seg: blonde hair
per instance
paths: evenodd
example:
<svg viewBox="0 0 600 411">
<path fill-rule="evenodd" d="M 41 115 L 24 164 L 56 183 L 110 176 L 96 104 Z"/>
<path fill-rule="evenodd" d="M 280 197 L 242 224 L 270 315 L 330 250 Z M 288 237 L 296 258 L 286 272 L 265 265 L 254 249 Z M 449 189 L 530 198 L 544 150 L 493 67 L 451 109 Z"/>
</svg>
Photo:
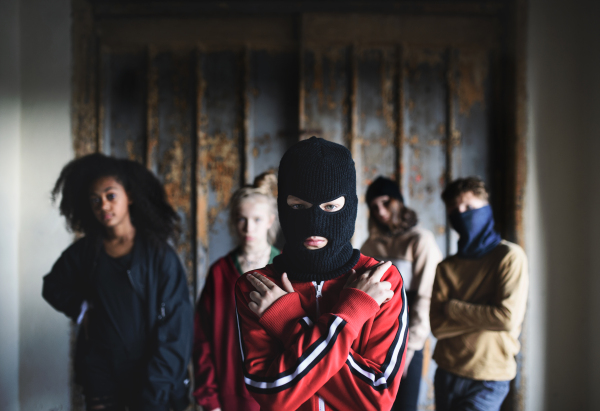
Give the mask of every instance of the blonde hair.
<svg viewBox="0 0 600 411">
<path fill-rule="evenodd" d="M 267 235 L 267 239 L 270 245 L 275 243 L 279 229 L 279 225 L 277 207 L 277 178 L 273 171 L 267 171 L 257 176 L 254 180 L 253 184 L 245 186 L 237 190 L 232 196 L 229 207 L 229 226 L 232 234 L 238 234 L 235 225 L 238 215 L 238 211 L 242 202 L 247 201 L 266 201 L 269 206 L 270 213 L 275 216 L 274 222 L 269 229 Z"/>
</svg>

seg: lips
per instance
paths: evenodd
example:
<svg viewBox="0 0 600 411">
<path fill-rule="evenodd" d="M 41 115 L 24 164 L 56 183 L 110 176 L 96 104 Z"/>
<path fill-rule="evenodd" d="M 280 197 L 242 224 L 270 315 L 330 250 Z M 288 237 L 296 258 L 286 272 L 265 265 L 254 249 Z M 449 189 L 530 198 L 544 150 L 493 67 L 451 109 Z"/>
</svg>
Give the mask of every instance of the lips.
<svg viewBox="0 0 600 411">
<path fill-rule="evenodd" d="M 307 246 L 312 246 L 317 247 L 321 245 L 325 244 L 326 241 L 323 239 L 319 237 L 309 237 L 304 241 L 304 245 Z"/>
</svg>

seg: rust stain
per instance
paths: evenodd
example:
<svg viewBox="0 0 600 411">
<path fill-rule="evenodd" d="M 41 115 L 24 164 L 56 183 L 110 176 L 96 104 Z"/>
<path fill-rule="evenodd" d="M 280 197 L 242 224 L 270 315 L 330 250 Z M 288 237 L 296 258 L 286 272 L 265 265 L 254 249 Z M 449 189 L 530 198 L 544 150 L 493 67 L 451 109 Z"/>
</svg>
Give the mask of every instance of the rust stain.
<svg viewBox="0 0 600 411">
<path fill-rule="evenodd" d="M 417 70 L 418 66 L 423 65 L 434 66 L 438 65 L 443 64 L 443 52 L 437 49 L 421 48 L 409 48 L 407 51 L 406 61 L 407 60 L 409 69 L 413 71 Z"/>
<path fill-rule="evenodd" d="M 437 131 L 439 135 L 445 136 L 446 134 L 446 125 L 444 123 L 440 123 L 438 126 Z"/>
<path fill-rule="evenodd" d="M 254 147 L 252 151 L 253 157 L 256 158 L 258 157 L 259 153 L 259 149 L 256 147 Z"/>
<path fill-rule="evenodd" d="M 213 225 L 220 211 L 224 209 L 229 203 L 232 194 L 238 183 L 239 155 L 237 146 L 233 140 L 229 139 L 225 133 L 220 133 L 212 136 L 207 136 L 206 141 L 207 145 L 206 168 L 208 180 L 216 195 L 217 206 L 210 208 L 208 215 L 209 223 L 209 227 Z"/>
<path fill-rule="evenodd" d="M 469 115 L 471 108 L 478 102 L 483 109 L 485 106 L 485 83 L 487 79 L 489 70 L 489 64 L 487 52 L 483 50 L 461 50 L 459 54 L 458 63 L 458 87 L 457 91 L 459 104 L 459 112 L 463 115 Z"/>
<path fill-rule="evenodd" d="M 127 140 L 126 143 L 126 149 L 128 158 L 131 160 L 137 161 L 138 160 L 135 149 L 135 142 L 131 140 Z"/>
<path fill-rule="evenodd" d="M 382 111 L 383 117 L 389 130 L 392 131 L 396 130 L 396 122 L 394 118 L 394 99 L 395 91 L 393 85 L 393 77 L 392 68 L 385 62 L 390 62 L 393 60 L 389 52 L 382 51 L 380 63 L 380 72 L 382 107 Z"/>
<path fill-rule="evenodd" d="M 419 143 L 419 139 L 418 135 L 413 135 L 408 139 L 408 143 L 411 145 L 417 145 Z"/>
<path fill-rule="evenodd" d="M 80 157 L 98 150 L 98 140 L 97 94 L 98 62 L 97 43 L 94 31 L 93 12 L 90 4 L 82 0 L 74 0 L 72 6 L 74 21 L 72 30 L 73 34 L 73 77 L 72 82 L 73 86 L 71 108 L 71 118 L 73 145 L 75 156 Z"/>
</svg>

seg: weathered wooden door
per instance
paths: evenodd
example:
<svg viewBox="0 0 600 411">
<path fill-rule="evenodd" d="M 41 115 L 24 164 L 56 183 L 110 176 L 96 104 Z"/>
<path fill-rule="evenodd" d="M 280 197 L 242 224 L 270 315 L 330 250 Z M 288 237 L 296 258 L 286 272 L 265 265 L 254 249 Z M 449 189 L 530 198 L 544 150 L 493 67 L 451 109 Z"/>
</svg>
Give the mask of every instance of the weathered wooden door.
<svg viewBox="0 0 600 411">
<path fill-rule="evenodd" d="M 267 169 L 276 169 L 283 152 L 298 140 L 315 135 L 343 144 L 352 150 L 356 162 L 360 205 L 353 244 L 359 248 L 367 236 L 367 208 L 363 201 L 367 185 L 380 174 L 397 180 L 410 207 L 418 212 L 422 226 L 434 232 L 443 253 L 453 252 L 456 240 L 449 230 L 440 193 L 447 181 L 457 176 L 481 175 L 490 185 L 500 227 L 507 225 L 500 198 L 510 184 L 501 168 L 510 164 L 505 133 L 507 126 L 503 49 L 503 7 L 431 12 L 422 9 L 408 13 L 391 8 L 388 13 L 302 12 L 292 9 L 274 14 L 257 14 L 204 9 L 196 3 L 148 10 L 139 5 L 122 6 L 116 3 L 75 1 L 75 49 L 74 139 L 78 155 L 95 150 L 143 162 L 163 180 L 170 200 L 181 216 L 184 229 L 176 247 L 187 267 L 192 293 L 201 293 L 208 266 L 235 246 L 227 227 L 227 206 L 233 191 Z M 421 409 L 433 409 L 431 347 L 426 347 Z"/>
</svg>

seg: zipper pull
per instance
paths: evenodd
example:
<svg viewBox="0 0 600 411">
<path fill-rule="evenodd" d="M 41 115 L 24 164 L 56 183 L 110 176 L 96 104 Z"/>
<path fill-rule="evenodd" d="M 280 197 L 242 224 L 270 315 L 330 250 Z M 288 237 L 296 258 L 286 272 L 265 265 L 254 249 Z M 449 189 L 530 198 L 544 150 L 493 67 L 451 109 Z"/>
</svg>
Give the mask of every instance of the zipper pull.
<svg viewBox="0 0 600 411">
<path fill-rule="evenodd" d="M 316 298 L 321 298 L 322 296 L 322 290 L 324 283 L 324 281 L 321 281 L 318 285 L 316 291 Z"/>
</svg>

